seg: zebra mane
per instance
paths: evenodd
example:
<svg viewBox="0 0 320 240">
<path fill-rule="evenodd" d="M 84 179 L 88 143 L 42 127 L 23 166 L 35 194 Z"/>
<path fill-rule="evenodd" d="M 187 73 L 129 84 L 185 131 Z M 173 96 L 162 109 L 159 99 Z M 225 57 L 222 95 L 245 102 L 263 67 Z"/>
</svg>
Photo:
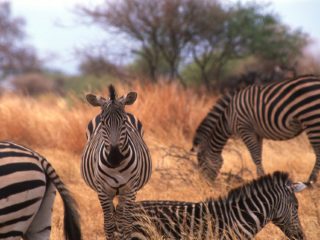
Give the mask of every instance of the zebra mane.
<svg viewBox="0 0 320 240">
<path fill-rule="evenodd" d="M 110 100 L 112 100 L 112 101 L 116 99 L 116 92 L 114 87 L 111 83 L 111 85 L 109 85 L 109 92 Z"/>
<path fill-rule="evenodd" d="M 248 197 L 249 199 L 252 195 L 256 195 L 257 189 L 262 187 L 267 183 L 268 186 L 284 186 L 287 182 L 291 182 L 289 175 L 287 172 L 283 172 L 277 171 L 272 174 L 268 174 L 252 181 L 244 185 L 231 190 L 225 197 L 221 197 L 218 199 L 222 201 L 231 200 L 239 200 L 237 199 Z M 210 199 L 208 200 L 212 200 L 214 199 Z"/>
<path fill-rule="evenodd" d="M 221 96 L 218 99 L 211 109 L 210 111 L 213 111 L 217 106 L 221 107 L 221 105 L 224 109 L 227 108 L 230 103 L 232 98 L 237 92 L 238 91 L 232 90 L 229 91 L 225 93 Z"/>
<path fill-rule="evenodd" d="M 227 93 L 222 95 L 218 98 L 216 102 L 211 108 L 205 117 L 200 123 L 196 130 L 195 134 L 193 137 L 193 146 L 197 145 L 204 142 L 208 142 L 205 140 L 210 137 L 212 133 L 214 128 L 216 128 L 216 122 L 219 122 L 226 109 L 229 105 L 232 99 L 232 97 L 234 93 L 233 92 L 229 92 Z"/>
</svg>

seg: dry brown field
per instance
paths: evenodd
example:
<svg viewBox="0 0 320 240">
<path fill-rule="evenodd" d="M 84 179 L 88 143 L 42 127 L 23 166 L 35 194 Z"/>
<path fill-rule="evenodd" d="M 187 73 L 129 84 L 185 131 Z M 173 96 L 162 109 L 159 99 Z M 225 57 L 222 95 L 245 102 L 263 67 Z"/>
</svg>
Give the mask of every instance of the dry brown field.
<svg viewBox="0 0 320 240">
<path fill-rule="evenodd" d="M 143 85 L 134 84 L 130 87 L 117 85 L 119 94 L 124 94 L 130 89 L 138 92 L 138 100 L 134 105 L 127 107 L 127 111 L 136 114 L 144 125 L 145 139 L 150 149 L 153 162 L 153 173 L 150 181 L 137 195 L 137 200 L 166 200 L 201 201 L 208 197 L 216 197 L 226 194 L 228 190 L 244 183 L 234 176 L 241 177 L 244 182 L 256 177 L 255 168 L 247 150 L 240 140 L 230 140 L 223 151 L 224 163 L 221 173 L 213 187 L 200 177 L 196 168 L 196 157 L 186 154 L 191 147 L 192 139 L 195 129 L 214 103 L 217 97 L 199 93 L 192 90 L 186 90 L 174 84 Z M 96 194 L 85 184 L 80 175 L 80 162 L 82 150 L 86 141 L 85 130 L 88 121 L 99 112 L 99 108 L 91 107 L 83 101 L 85 92 L 82 99 L 69 95 L 67 99 L 48 95 L 35 98 L 6 94 L 0 95 L 0 120 L 1 124 L 0 139 L 14 141 L 30 147 L 44 156 L 49 160 L 73 194 L 78 203 L 81 216 L 82 229 L 85 240 L 97 240 L 104 239 L 102 213 Z M 288 171 L 293 181 L 303 181 L 307 179 L 315 162 L 315 157 L 305 135 L 303 134 L 297 138 L 287 141 L 264 141 L 263 164 L 268 173 L 278 170 Z M 320 183 L 313 188 L 298 193 L 300 220 L 308 240 L 320 240 Z M 51 239 L 58 240 L 63 239 L 63 211 L 61 201 L 57 196 L 55 203 Z M 285 239 L 283 233 L 273 225 L 269 224 L 257 235 L 255 239 Z M 106 95 L 106 91 L 101 92 Z"/>
</svg>

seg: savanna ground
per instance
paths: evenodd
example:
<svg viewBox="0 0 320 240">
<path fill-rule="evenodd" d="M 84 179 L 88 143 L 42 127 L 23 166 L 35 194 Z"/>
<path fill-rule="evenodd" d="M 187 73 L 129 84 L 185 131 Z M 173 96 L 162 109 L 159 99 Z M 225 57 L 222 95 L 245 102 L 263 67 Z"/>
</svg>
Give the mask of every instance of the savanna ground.
<svg viewBox="0 0 320 240">
<path fill-rule="evenodd" d="M 196 157 L 184 154 L 190 149 L 193 135 L 196 128 L 217 98 L 198 93 L 191 90 L 185 90 L 175 85 L 146 85 L 134 84 L 130 87 L 117 85 L 119 94 L 123 94 L 130 90 L 138 91 L 138 100 L 134 105 L 127 107 L 127 111 L 131 112 L 138 116 L 143 123 L 145 132 L 145 139 L 151 151 L 153 163 L 153 172 L 150 182 L 137 194 L 137 200 L 162 200 L 201 201 L 208 197 L 216 197 L 226 194 L 229 189 L 238 186 L 242 183 L 238 178 L 232 176 L 237 175 L 246 181 L 256 177 L 254 165 L 244 145 L 238 140 L 230 140 L 224 150 L 223 155 L 225 160 L 222 170 L 214 186 L 211 186 L 200 177 L 196 168 Z M 45 156 L 52 164 L 71 191 L 78 203 L 81 217 L 83 235 L 85 240 L 93 240 L 104 239 L 103 224 L 103 216 L 96 194 L 83 181 L 80 175 L 80 162 L 82 150 L 85 143 L 85 129 L 88 121 L 99 112 L 99 108 L 91 107 L 83 101 L 84 93 L 81 99 L 69 94 L 66 99 L 48 95 L 34 98 L 5 94 L 0 97 L 0 119 L 1 125 L 0 140 L 12 140 L 30 147 Z M 276 170 L 288 171 L 293 181 L 303 181 L 307 179 L 314 164 L 315 157 L 305 135 L 300 136 L 292 140 L 281 142 L 265 141 L 263 153 L 264 165 L 266 171 L 270 173 Z M 316 240 L 320 239 L 320 183 L 312 189 L 298 193 L 300 219 L 307 239 Z M 57 240 L 62 239 L 63 211 L 61 200 L 57 197 L 55 203 L 51 238 Z M 281 231 L 270 223 L 257 235 L 256 239 L 286 239 Z M 107 94 L 106 90 L 101 93 Z"/>
</svg>

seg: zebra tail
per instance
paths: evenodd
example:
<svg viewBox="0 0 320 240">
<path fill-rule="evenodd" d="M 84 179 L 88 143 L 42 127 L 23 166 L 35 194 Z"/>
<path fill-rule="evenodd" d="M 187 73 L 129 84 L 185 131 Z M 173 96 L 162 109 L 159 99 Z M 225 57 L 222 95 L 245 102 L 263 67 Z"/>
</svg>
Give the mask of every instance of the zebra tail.
<svg viewBox="0 0 320 240">
<path fill-rule="evenodd" d="M 46 159 L 42 158 L 41 163 L 43 167 L 47 177 L 55 186 L 59 193 L 62 199 L 64 207 L 64 232 L 66 240 L 81 240 L 82 238 L 81 234 L 80 217 L 78 211 L 76 202 L 54 169 L 51 165 Z"/>
</svg>

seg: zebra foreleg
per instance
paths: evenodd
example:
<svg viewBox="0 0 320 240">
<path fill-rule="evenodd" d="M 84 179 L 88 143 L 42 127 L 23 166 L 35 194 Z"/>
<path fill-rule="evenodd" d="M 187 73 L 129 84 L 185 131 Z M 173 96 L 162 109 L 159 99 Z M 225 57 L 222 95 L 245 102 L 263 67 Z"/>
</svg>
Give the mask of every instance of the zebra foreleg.
<svg viewBox="0 0 320 240">
<path fill-rule="evenodd" d="M 122 239 L 130 239 L 130 236 L 132 232 L 132 225 L 134 221 L 133 218 L 133 213 L 136 195 L 136 191 L 132 192 L 131 192 L 123 194 L 119 194 L 119 202 L 116 209 L 116 218 L 117 224 L 121 238 Z"/>
<path fill-rule="evenodd" d="M 98 193 L 99 200 L 104 214 L 104 230 L 106 238 L 106 239 L 110 240 L 114 240 L 115 238 L 114 234 L 115 234 L 116 229 L 115 220 L 115 211 L 113 203 L 113 197 L 107 196 L 105 193 L 101 192 L 102 193 Z"/>
<path fill-rule="evenodd" d="M 262 176 L 265 174 L 264 169 L 262 163 L 262 145 L 263 139 L 259 136 L 255 134 L 250 130 L 243 130 L 240 135 L 242 139 L 249 151 L 252 159 L 256 166 L 257 176 Z"/>
</svg>

